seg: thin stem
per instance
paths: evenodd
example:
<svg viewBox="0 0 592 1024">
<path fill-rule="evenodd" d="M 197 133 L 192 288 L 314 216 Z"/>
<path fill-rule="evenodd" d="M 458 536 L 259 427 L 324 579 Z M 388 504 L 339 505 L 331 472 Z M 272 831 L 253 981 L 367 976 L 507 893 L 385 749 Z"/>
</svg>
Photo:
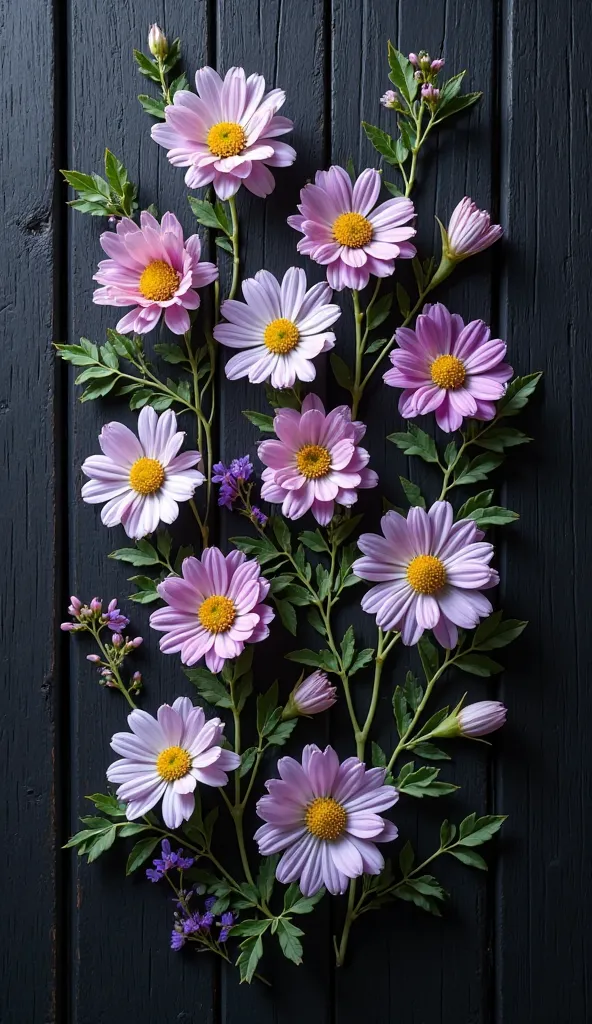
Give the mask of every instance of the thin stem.
<svg viewBox="0 0 592 1024">
<path fill-rule="evenodd" d="M 369 733 L 373 723 L 378 704 L 380 689 L 381 677 L 386 658 L 400 637 L 400 633 L 396 633 L 390 641 L 385 644 L 390 633 L 384 633 L 379 627 L 377 650 L 373 685 L 370 706 L 363 726 L 356 740 L 358 759 L 365 761 L 365 748 Z"/>
<path fill-rule="evenodd" d="M 382 279 L 378 278 L 372 295 L 365 310 L 361 311 L 358 290 L 352 290 L 352 294 L 354 309 L 356 340 L 356 355 L 355 360 L 354 383 L 352 391 L 352 416 L 355 420 L 361 396 L 362 367 L 369 331 L 369 314 L 377 298 Z M 365 328 L 362 334 L 362 325 L 365 320 Z"/>
<path fill-rule="evenodd" d="M 351 927 L 356 916 L 356 907 L 355 903 L 356 889 L 356 879 L 351 879 L 349 884 L 348 901 L 346 915 L 339 946 L 336 950 L 336 965 L 339 967 L 343 966 L 347 948 Z"/>
<path fill-rule="evenodd" d="M 228 299 L 233 299 L 236 293 L 238 287 L 240 263 L 239 254 L 239 225 L 235 197 L 233 196 L 228 200 L 231 215 L 232 225 L 232 230 L 231 239 L 233 254 L 233 267 L 232 280 Z"/>
<path fill-rule="evenodd" d="M 99 631 L 95 625 L 92 625 L 91 631 L 100 650 L 111 671 L 116 682 L 116 686 L 124 696 L 132 709 L 136 709 L 137 706 L 133 700 L 122 679 L 118 668 L 115 664 L 111 655 L 108 651 L 100 638 Z"/>
<path fill-rule="evenodd" d="M 395 763 L 398 756 L 406 746 L 407 740 L 411 735 L 430 697 L 436 683 L 444 672 L 454 660 L 450 655 L 451 651 L 447 651 L 444 662 L 434 674 L 432 678 L 428 681 L 424 695 L 408 727 L 403 734 L 388 763 L 387 770 L 391 771 Z"/>
<path fill-rule="evenodd" d="M 162 90 L 163 97 L 165 104 L 169 105 L 171 101 L 169 89 L 166 80 L 166 76 L 163 64 L 163 60 L 160 56 L 158 59 L 158 68 Z"/>
</svg>

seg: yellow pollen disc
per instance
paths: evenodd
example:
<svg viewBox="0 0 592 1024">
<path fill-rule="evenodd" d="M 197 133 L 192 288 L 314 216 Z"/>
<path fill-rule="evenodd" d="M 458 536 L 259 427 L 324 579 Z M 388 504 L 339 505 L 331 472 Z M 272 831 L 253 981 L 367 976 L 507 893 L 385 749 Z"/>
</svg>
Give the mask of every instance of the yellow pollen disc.
<svg viewBox="0 0 592 1024">
<path fill-rule="evenodd" d="M 165 477 L 165 472 L 163 467 L 158 460 L 146 457 L 142 457 L 132 465 L 129 476 L 130 485 L 137 492 L 143 494 L 150 494 L 156 492 L 163 484 Z"/>
<path fill-rule="evenodd" d="M 304 477 L 308 479 L 316 479 L 327 474 L 331 467 L 331 457 L 328 449 L 322 446 L 312 444 L 303 446 L 296 454 L 296 461 L 298 468 Z"/>
<path fill-rule="evenodd" d="M 225 158 L 235 156 L 241 153 L 245 146 L 246 142 L 246 136 L 244 130 L 240 124 L 233 122 L 220 122 L 210 128 L 206 141 L 211 153 L 221 158 Z"/>
<path fill-rule="evenodd" d="M 307 808 L 305 816 L 305 823 L 307 830 L 318 838 L 327 841 L 332 841 L 338 839 L 344 831 L 347 823 L 347 814 L 343 806 L 330 797 L 318 797 Z"/>
<path fill-rule="evenodd" d="M 221 595 L 214 595 L 207 598 L 200 606 L 198 612 L 198 617 L 200 622 L 205 629 L 212 633 L 222 633 L 229 629 L 236 617 L 236 608 L 234 602 L 228 597 Z"/>
<path fill-rule="evenodd" d="M 185 776 L 191 767 L 192 763 L 191 757 L 186 750 L 178 746 L 174 745 L 163 750 L 158 756 L 156 762 L 156 769 L 161 778 L 169 782 L 173 782 Z"/>
<path fill-rule="evenodd" d="M 152 301 L 167 301 L 173 297 L 179 285 L 179 275 L 169 264 L 162 260 L 155 260 L 146 267 L 141 276 L 138 287 L 143 296 Z"/>
<path fill-rule="evenodd" d="M 464 384 L 466 376 L 466 371 L 463 362 L 458 358 L 452 355 L 441 355 L 434 360 L 431 365 L 431 376 L 433 383 L 442 388 L 454 390 L 459 388 Z"/>
<path fill-rule="evenodd" d="M 369 243 L 372 239 L 373 229 L 371 224 L 365 217 L 358 213 L 353 212 L 339 215 L 333 223 L 333 234 L 335 239 L 339 244 L 353 248 L 359 248 Z"/>
<path fill-rule="evenodd" d="M 413 589 L 418 593 L 428 595 L 434 594 L 446 584 L 446 568 L 440 559 L 431 555 L 419 555 L 410 562 L 407 569 L 407 580 Z"/>
<path fill-rule="evenodd" d="M 264 342 L 266 346 L 272 353 L 279 354 L 287 354 L 297 346 L 300 337 L 298 328 L 293 322 L 285 318 L 281 318 L 272 321 L 265 329 L 264 334 Z"/>
</svg>

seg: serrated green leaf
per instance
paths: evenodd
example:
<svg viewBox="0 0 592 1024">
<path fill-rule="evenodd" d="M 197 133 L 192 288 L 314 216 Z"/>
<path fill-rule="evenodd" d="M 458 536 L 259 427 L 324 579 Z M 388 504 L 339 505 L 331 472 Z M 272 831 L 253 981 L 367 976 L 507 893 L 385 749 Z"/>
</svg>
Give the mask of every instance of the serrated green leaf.
<svg viewBox="0 0 592 1024">
<path fill-rule="evenodd" d="M 307 649 L 302 649 L 304 650 L 295 651 L 285 655 L 285 659 L 301 664 L 314 667 L 321 667 L 323 663 L 323 658 L 321 653 L 317 653 Z"/>
<path fill-rule="evenodd" d="M 223 682 L 215 675 L 205 668 L 201 667 L 195 668 L 184 668 L 184 672 L 192 683 L 196 686 L 201 697 L 210 704 L 219 707 L 232 708 L 232 701 L 229 693 Z"/>
<path fill-rule="evenodd" d="M 459 509 L 455 517 L 457 521 L 461 519 L 470 517 L 475 510 L 484 509 L 490 506 L 494 493 L 494 489 L 489 489 L 469 498 Z"/>
<path fill-rule="evenodd" d="M 261 413 L 255 410 L 243 410 L 243 415 L 262 432 L 267 433 L 274 433 L 274 418 L 269 415 Z"/>
<path fill-rule="evenodd" d="M 487 871 L 488 869 L 486 862 L 475 850 L 469 849 L 453 849 L 448 852 L 463 864 L 483 870 Z"/>
<path fill-rule="evenodd" d="M 498 832 L 507 816 L 503 815 L 489 815 L 478 818 L 473 814 L 464 819 L 460 826 L 459 845 L 471 847 L 480 845 L 488 841 L 494 835 Z"/>
<path fill-rule="evenodd" d="M 405 495 L 411 507 L 419 506 L 425 509 L 426 505 L 425 499 L 422 495 L 419 487 L 411 481 L 401 475 L 399 479 Z"/>
<path fill-rule="evenodd" d="M 397 432 L 387 436 L 387 439 L 395 444 L 406 454 L 410 456 L 417 455 L 427 462 L 432 463 L 438 463 L 438 455 L 434 439 L 414 424 L 410 424 L 406 432 Z"/>
<path fill-rule="evenodd" d="M 288 601 L 281 598 L 274 598 L 274 603 L 281 621 L 285 628 L 294 636 L 296 636 L 297 630 L 297 619 L 295 610 L 292 604 Z"/>
<path fill-rule="evenodd" d="M 363 649 L 357 653 L 348 673 L 350 678 L 358 671 L 367 665 L 372 662 L 375 653 L 374 649 Z"/>
<path fill-rule="evenodd" d="M 496 469 L 503 462 L 504 456 L 496 453 L 485 453 L 475 457 L 466 465 L 461 470 L 459 474 L 455 479 L 455 484 L 459 486 L 465 486 L 469 484 L 487 479 L 489 473 Z"/>
<path fill-rule="evenodd" d="M 387 132 L 382 129 L 362 120 L 362 127 L 367 137 L 376 150 L 386 161 L 389 165 L 398 165 L 400 162 L 395 141 Z"/>
<path fill-rule="evenodd" d="M 400 92 L 402 96 L 411 103 L 417 94 L 418 84 L 414 77 L 415 69 L 406 56 L 395 48 L 389 41 L 388 46 L 388 58 L 390 71 L 389 78 Z"/>
<path fill-rule="evenodd" d="M 259 962 L 263 953 L 263 944 L 261 936 L 248 938 L 241 944 L 239 957 L 236 962 L 239 969 L 241 980 L 247 983 L 251 982 L 253 978 Z"/>
<path fill-rule="evenodd" d="M 439 667 L 440 662 L 438 649 L 432 642 L 425 632 L 417 643 L 418 650 L 424 671 L 427 680 L 432 679 Z"/>
<path fill-rule="evenodd" d="M 220 220 L 214 206 L 206 200 L 198 199 L 192 196 L 188 196 L 188 201 L 192 211 L 199 224 L 209 228 L 213 228 L 225 232 L 225 226 Z"/>
<path fill-rule="evenodd" d="M 486 430 L 483 435 L 476 438 L 473 443 L 480 447 L 497 452 L 502 452 L 507 448 L 529 443 L 533 439 L 517 429 L 508 427 L 494 427 Z"/>
<path fill-rule="evenodd" d="M 146 113 L 160 120 L 165 120 L 165 107 L 164 100 L 160 98 L 150 96 L 146 94 L 139 94 L 138 99 L 145 113 Z"/>
<path fill-rule="evenodd" d="M 89 863 L 93 862 L 113 845 L 117 835 L 117 828 L 114 824 L 109 829 L 97 835 L 95 839 L 89 844 L 86 851 L 87 855 L 87 859 Z"/>
<path fill-rule="evenodd" d="M 324 538 L 318 529 L 314 531 L 302 531 L 299 535 L 299 541 L 312 551 L 319 552 L 328 552 L 329 550 L 328 546 Z"/>
<path fill-rule="evenodd" d="M 542 372 L 537 372 L 521 377 L 515 378 L 508 386 L 505 394 L 500 400 L 497 405 L 497 419 L 515 415 L 521 411 L 526 405 L 534 392 L 542 376 Z"/>
<path fill-rule="evenodd" d="M 298 965 L 302 962 L 302 945 L 300 941 L 300 936 L 304 935 L 303 931 L 293 924 L 289 918 L 282 917 L 278 921 L 278 927 L 277 932 L 280 946 L 285 957 Z"/>
</svg>

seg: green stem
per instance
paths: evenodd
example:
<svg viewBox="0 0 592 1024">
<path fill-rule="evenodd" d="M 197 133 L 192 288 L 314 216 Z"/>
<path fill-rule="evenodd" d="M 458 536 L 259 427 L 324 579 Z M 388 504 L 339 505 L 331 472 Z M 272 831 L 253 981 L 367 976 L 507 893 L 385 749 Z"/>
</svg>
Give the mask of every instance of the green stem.
<svg viewBox="0 0 592 1024">
<path fill-rule="evenodd" d="M 158 68 L 162 90 L 163 97 L 165 104 L 169 105 L 171 101 L 169 89 L 166 80 L 166 76 L 163 65 L 163 60 L 159 56 L 158 61 Z"/>
<path fill-rule="evenodd" d="M 336 947 L 336 965 L 339 967 L 343 966 L 347 948 L 351 927 L 356 917 L 356 906 L 355 902 L 356 888 L 356 879 L 351 879 L 349 886 L 347 910 L 340 942 L 338 947 Z"/>
<path fill-rule="evenodd" d="M 369 733 L 373 723 L 378 704 L 382 671 L 388 654 L 400 637 L 400 633 L 396 633 L 391 640 L 385 643 L 390 633 L 383 633 L 379 626 L 378 633 L 378 640 L 371 700 L 365 722 L 356 739 L 357 755 L 360 760 L 365 761 L 365 749 Z"/>
<path fill-rule="evenodd" d="M 108 651 L 100 638 L 99 631 L 94 623 L 91 631 L 100 650 L 111 671 L 116 682 L 116 686 L 124 696 L 132 709 L 136 709 L 137 706 L 133 700 L 122 679 L 118 668 L 114 663 L 112 657 Z"/>
<path fill-rule="evenodd" d="M 403 734 L 388 763 L 387 770 L 391 772 L 398 756 L 405 748 L 408 740 L 412 733 L 428 702 L 435 685 L 446 669 L 454 662 L 454 658 L 451 658 L 451 652 L 447 650 L 444 662 L 434 674 L 432 678 L 428 681 L 424 695 L 408 727 Z"/>
<path fill-rule="evenodd" d="M 232 225 L 232 230 L 231 239 L 233 254 L 233 268 L 231 285 L 228 299 L 234 299 L 238 287 L 240 263 L 239 254 L 239 225 L 235 197 L 233 196 L 228 200 L 231 215 Z"/>
<path fill-rule="evenodd" d="M 361 386 L 363 367 L 362 367 L 369 331 L 369 314 L 377 298 L 381 283 L 380 277 L 376 282 L 374 290 L 365 311 L 361 311 L 358 290 L 352 290 L 352 294 L 354 309 L 356 340 L 356 349 L 354 379 L 354 383 L 352 391 L 352 418 L 356 418 L 360 399 L 362 394 Z M 365 320 L 365 328 L 362 334 L 362 327 Z"/>
</svg>

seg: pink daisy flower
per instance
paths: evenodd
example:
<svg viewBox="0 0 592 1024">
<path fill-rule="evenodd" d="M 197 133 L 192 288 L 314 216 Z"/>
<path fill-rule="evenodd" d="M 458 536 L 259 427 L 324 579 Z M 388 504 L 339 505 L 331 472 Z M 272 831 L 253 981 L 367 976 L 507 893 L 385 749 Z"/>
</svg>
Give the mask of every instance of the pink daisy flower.
<svg viewBox="0 0 592 1024">
<path fill-rule="evenodd" d="M 193 706 L 188 697 L 178 697 L 171 706 L 165 704 L 160 707 L 155 718 L 143 710 L 134 709 L 127 718 L 131 733 L 117 732 L 111 740 L 111 748 L 123 756 L 107 768 L 107 779 L 118 785 L 116 796 L 126 804 L 126 818 L 133 820 L 146 815 L 162 798 L 162 816 L 166 826 L 174 830 L 191 817 L 195 807 L 194 791 L 198 782 L 208 786 L 221 787 L 228 783 L 227 772 L 235 770 L 240 764 L 240 756 L 222 747 L 224 725 L 219 718 L 206 719 L 202 708 Z"/>
<path fill-rule="evenodd" d="M 488 212 L 479 210 L 475 203 L 468 197 L 464 197 L 455 208 L 451 216 L 446 233 L 445 247 L 448 258 L 455 261 L 460 261 L 481 251 L 493 245 L 504 234 L 501 225 L 491 224 L 491 218 Z"/>
<path fill-rule="evenodd" d="M 330 303 L 332 292 L 326 283 L 317 284 L 307 291 L 305 271 L 292 267 L 285 274 L 281 284 L 266 270 L 259 271 L 254 278 L 245 280 L 242 286 L 245 303 L 228 299 L 221 305 L 221 313 L 230 323 L 219 323 L 214 329 L 214 336 L 221 345 L 244 350 L 227 361 L 225 369 L 227 378 L 233 380 L 247 376 L 252 383 L 260 383 L 269 378 L 274 388 L 293 387 L 295 380 L 310 381 L 316 377 L 316 370 L 311 360 L 334 347 L 335 334 L 327 329 L 339 318 L 341 312 L 338 306 Z"/>
<path fill-rule="evenodd" d="M 99 436 L 99 444 L 104 454 L 88 457 L 82 465 L 82 472 L 91 479 L 82 487 L 82 497 L 86 503 L 105 503 L 101 513 L 102 522 L 109 527 L 122 524 L 128 537 L 139 539 L 156 530 L 159 522 L 172 523 L 179 514 L 178 502 L 191 500 L 196 488 L 206 477 L 195 467 L 202 458 L 197 450 L 178 453 L 186 434 L 178 430 L 175 413 L 169 410 L 158 416 L 153 408 L 145 406 L 138 416 L 138 436 L 122 423 L 114 421 L 104 425 Z"/>
<path fill-rule="evenodd" d="M 370 456 L 366 450 L 357 445 L 367 430 L 363 423 L 351 420 L 351 410 L 345 406 L 337 407 L 326 415 L 323 403 L 316 395 L 308 394 L 303 401 L 301 412 L 286 408 L 279 409 L 274 419 L 274 429 L 279 439 L 264 441 L 258 448 L 259 459 L 268 467 L 262 473 L 262 498 L 273 503 L 282 503 L 282 512 L 288 519 L 298 519 L 310 509 L 320 525 L 327 525 L 333 517 L 336 503 L 349 507 L 357 501 L 357 488 L 371 488 L 377 485 L 378 477 L 375 472 L 366 468 Z"/>
<path fill-rule="evenodd" d="M 300 214 L 288 217 L 288 224 L 305 235 L 298 243 L 298 251 L 310 256 L 316 262 L 327 266 L 327 279 L 332 288 L 340 290 L 346 287 L 360 291 L 367 285 L 371 276 L 382 278 L 394 274 L 395 258 L 413 258 L 417 250 L 408 240 L 417 233 L 408 223 L 416 215 L 412 201 L 405 198 L 393 198 L 376 207 L 381 185 L 381 177 L 377 170 L 365 169 L 353 186 L 346 170 L 339 166 L 331 166 L 328 171 L 317 171 L 314 184 L 307 184 L 301 191 Z"/>
<path fill-rule="evenodd" d="M 364 556 L 353 563 L 352 570 L 357 577 L 378 583 L 362 599 L 362 609 L 376 616 L 377 625 L 386 630 L 400 630 L 403 644 L 416 644 L 425 630 L 432 630 L 439 643 L 449 650 L 458 642 L 458 628 L 471 629 L 492 612 L 492 605 L 480 591 L 498 585 L 498 573 L 489 566 L 494 550 L 492 544 L 482 541 L 483 535 L 472 519 L 462 519 L 453 524 L 453 510 L 450 502 L 438 501 L 427 512 L 419 506 L 411 508 L 406 518 L 391 510 L 381 520 L 382 535 L 362 534 L 357 543 Z"/>
<path fill-rule="evenodd" d="M 171 576 L 158 585 L 157 590 L 168 606 L 157 610 L 150 616 L 150 625 L 155 629 L 166 634 L 160 641 L 160 650 L 167 654 L 180 652 L 182 662 L 187 665 L 193 665 L 205 656 L 206 665 L 213 672 L 220 672 L 226 660 L 238 657 L 242 652 L 246 643 L 260 642 L 269 635 L 268 623 L 275 617 L 271 607 L 262 603 L 269 592 L 269 582 L 262 577 L 259 563 L 255 559 L 247 560 L 243 552 L 233 551 L 225 556 L 217 547 L 204 549 L 201 559 L 189 557 L 182 562 L 182 577 Z"/>
<path fill-rule="evenodd" d="M 100 236 L 101 246 L 110 258 L 99 263 L 99 268 L 93 279 L 103 286 L 95 290 L 93 298 L 94 303 L 120 307 L 131 306 L 135 307 L 118 321 L 116 330 L 122 333 L 147 333 L 157 325 L 163 310 L 165 323 L 174 334 L 182 334 L 189 330 L 190 324 L 188 310 L 196 310 L 200 304 L 200 298 L 195 289 L 208 285 L 218 277 L 218 269 L 213 263 L 200 262 L 201 244 L 197 233 L 184 241 L 182 228 L 175 215 L 169 212 L 164 214 L 160 224 L 147 210 L 140 214 L 141 227 L 126 217 L 119 221 L 115 232 L 107 231 Z"/>
<path fill-rule="evenodd" d="M 395 332 L 399 348 L 389 354 L 393 367 L 382 377 L 387 385 L 404 389 L 399 401 L 399 411 L 403 417 L 409 418 L 435 411 L 437 424 L 443 431 L 450 432 L 459 429 L 465 416 L 484 421 L 493 419 L 496 411 L 494 402 L 503 396 L 506 382 L 512 377 L 513 368 L 504 362 L 507 346 L 502 340 L 490 338 L 490 329 L 481 321 L 473 321 L 465 325 L 459 314 L 451 314 L 443 304 L 426 305 L 417 319 L 415 329 L 400 328 Z"/>
<path fill-rule="evenodd" d="M 190 188 L 197 188 L 211 183 L 222 201 L 235 195 L 242 184 L 255 195 L 263 197 L 269 195 L 275 187 L 275 180 L 269 168 L 290 166 L 296 158 L 296 150 L 276 138 L 292 130 L 293 122 L 285 117 L 276 115 L 286 99 L 283 89 L 273 89 L 265 95 L 265 78 L 255 74 L 246 78 L 244 69 L 236 67 L 230 68 L 223 81 L 215 70 L 207 66 L 196 72 L 195 80 L 197 96 L 187 90 L 176 91 L 172 104 L 165 108 L 165 122 L 153 126 L 151 133 L 154 140 L 168 150 L 168 159 L 174 166 L 189 167 L 184 180 Z"/>
<path fill-rule="evenodd" d="M 281 778 L 267 781 L 268 794 L 258 801 L 257 813 L 266 823 L 257 830 L 255 837 L 263 857 L 285 850 L 276 870 L 276 877 L 282 884 L 298 880 L 302 894 L 310 897 L 324 885 L 332 894 L 345 893 L 349 880 L 365 873 L 375 875 L 383 871 L 384 859 L 375 844 L 394 840 L 398 833 L 397 828 L 378 813 L 395 805 L 399 795 L 392 785 L 384 785 L 385 772 L 383 768 L 367 769 L 357 757 L 350 757 L 340 764 L 336 751 L 328 745 L 323 752 L 313 744 L 304 747 L 301 763 L 291 757 L 280 758 L 277 767 Z"/>
</svg>

